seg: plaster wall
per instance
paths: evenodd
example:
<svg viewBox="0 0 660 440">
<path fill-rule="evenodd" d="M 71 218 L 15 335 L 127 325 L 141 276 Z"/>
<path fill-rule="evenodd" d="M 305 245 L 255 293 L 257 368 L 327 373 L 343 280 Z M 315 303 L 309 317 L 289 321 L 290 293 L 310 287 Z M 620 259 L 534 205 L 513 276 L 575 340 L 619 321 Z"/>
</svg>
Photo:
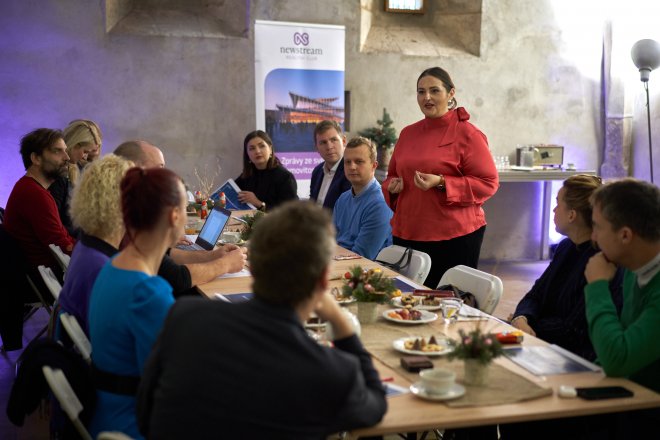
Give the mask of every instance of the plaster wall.
<svg viewBox="0 0 660 440">
<path fill-rule="evenodd" d="M 74 118 L 92 119 L 100 124 L 104 136 L 103 153 L 111 152 L 122 140 L 146 138 L 162 148 L 168 165 L 194 184 L 194 168 L 207 166 L 210 173 L 221 166 L 217 184 L 240 173 L 243 135 L 255 128 L 253 27 L 246 38 L 225 39 L 106 34 L 102 0 L 3 0 L 0 7 L 0 197 L 0 206 L 4 206 L 15 181 L 23 172 L 18 151 L 19 137 L 37 127 L 63 127 Z M 421 57 L 389 53 L 360 53 L 361 28 L 371 19 L 361 14 L 361 2 L 353 0 L 251 0 L 251 27 L 257 19 L 346 25 L 346 89 L 351 91 L 351 134 L 374 124 L 386 106 L 398 130 L 422 117 L 415 99 L 415 81 L 420 71 L 435 64 L 448 69 L 457 85 L 457 101 L 471 113 L 473 122 L 487 135 L 494 155 L 515 155 L 515 144 L 552 143 L 565 145 L 565 160 L 585 169 L 598 169 L 601 129 L 597 62 L 586 73 L 564 56 L 570 45 L 555 19 L 551 0 L 487 0 L 483 1 L 481 56 Z M 481 257 L 490 258 L 525 259 L 537 256 L 534 241 L 539 239 L 537 211 L 530 213 L 529 205 L 538 205 L 540 184 L 504 184 L 500 193 L 485 206 L 489 225 Z M 578 43 L 599 50 L 601 34 L 590 31 Z"/>
</svg>

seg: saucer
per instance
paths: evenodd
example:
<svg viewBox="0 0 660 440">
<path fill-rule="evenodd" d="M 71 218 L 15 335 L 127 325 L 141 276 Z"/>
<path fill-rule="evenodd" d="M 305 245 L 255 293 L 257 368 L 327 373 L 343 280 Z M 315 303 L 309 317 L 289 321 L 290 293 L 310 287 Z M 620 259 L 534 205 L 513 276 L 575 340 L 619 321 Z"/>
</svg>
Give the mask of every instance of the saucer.
<svg viewBox="0 0 660 440">
<path fill-rule="evenodd" d="M 462 385 L 455 383 L 451 386 L 447 393 L 439 394 L 431 394 L 426 391 L 423 386 L 421 381 L 413 384 L 410 387 L 411 392 L 415 395 L 426 400 L 441 401 L 449 400 L 458 398 L 464 395 L 466 390 Z"/>
</svg>

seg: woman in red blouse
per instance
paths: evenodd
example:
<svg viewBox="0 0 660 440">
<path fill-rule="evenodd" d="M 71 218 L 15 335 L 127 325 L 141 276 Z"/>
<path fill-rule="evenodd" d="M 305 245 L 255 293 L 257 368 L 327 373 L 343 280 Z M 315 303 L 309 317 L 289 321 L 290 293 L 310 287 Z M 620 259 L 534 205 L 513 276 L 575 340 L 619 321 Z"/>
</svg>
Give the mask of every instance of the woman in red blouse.
<svg viewBox="0 0 660 440">
<path fill-rule="evenodd" d="M 498 187 L 498 175 L 484 134 L 468 121 L 470 116 L 463 107 L 457 107 L 454 84 L 446 71 L 437 66 L 423 71 L 417 82 L 417 102 L 425 118 L 404 128 L 401 133 L 389 165 L 388 175 L 382 186 L 386 201 L 394 212 L 392 221 L 393 239 L 394 244 L 412 248 L 429 254 L 432 260 L 432 268 L 425 282 L 426 286 L 435 288 L 446 270 L 461 263 L 476 269 L 486 224 L 482 204 L 495 193 Z"/>
</svg>

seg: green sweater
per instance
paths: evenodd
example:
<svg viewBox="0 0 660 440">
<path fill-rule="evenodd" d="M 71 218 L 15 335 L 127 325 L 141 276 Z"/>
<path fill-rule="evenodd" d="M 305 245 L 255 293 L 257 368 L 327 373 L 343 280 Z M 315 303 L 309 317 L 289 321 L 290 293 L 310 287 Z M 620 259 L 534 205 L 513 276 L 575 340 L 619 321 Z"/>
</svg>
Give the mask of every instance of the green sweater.
<svg viewBox="0 0 660 440">
<path fill-rule="evenodd" d="M 587 320 L 590 334 L 599 362 L 608 376 L 617 377 L 625 377 L 660 393 L 660 272 L 643 288 L 638 287 L 636 275 L 626 269 L 624 276 L 623 292 L 624 301 L 620 320 L 611 298 L 607 281 L 601 280 L 590 283 L 585 287 Z"/>
</svg>

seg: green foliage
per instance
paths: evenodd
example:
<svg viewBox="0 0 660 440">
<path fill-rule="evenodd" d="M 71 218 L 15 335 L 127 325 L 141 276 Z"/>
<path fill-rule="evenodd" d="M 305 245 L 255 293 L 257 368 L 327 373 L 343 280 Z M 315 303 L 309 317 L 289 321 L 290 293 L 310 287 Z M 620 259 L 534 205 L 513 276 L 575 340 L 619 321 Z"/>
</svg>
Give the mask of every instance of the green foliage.
<svg viewBox="0 0 660 440">
<path fill-rule="evenodd" d="M 360 266 L 353 266 L 344 274 L 345 283 L 342 288 L 342 292 L 345 297 L 352 296 L 358 301 L 363 302 L 372 302 L 383 303 L 390 299 L 393 293 L 397 290 L 392 280 L 384 275 L 380 269 L 364 269 Z"/>
<path fill-rule="evenodd" d="M 265 214 L 264 212 L 260 211 L 255 211 L 254 215 L 246 215 L 239 217 L 246 222 L 241 230 L 240 237 L 243 241 L 247 241 L 250 237 L 254 226 Z"/>
<path fill-rule="evenodd" d="M 376 143 L 378 147 L 384 146 L 387 148 L 392 144 L 396 143 L 397 139 L 397 134 L 395 128 L 392 127 L 393 121 L 384 107 L 383 111 L 383 115 L 382 119 L 377 120 L 377 127 L 368 128 L 359 132 L 359 135 L 371 139 Z"/>
<path fill-rule="evenodd" d="M 455 349 L 447 355 L 448 359 L 474 359 L 483 364 L 488 364 L 495 358 L 503 354 L 502 347 L 496 336 L 490 333 L 482 333 L 478 324 L 477 327 L 470 332 L 466 332 L 462 329 L 459 330 L 460 340 L 451 340 L 451 344 Z"/>
</svg>

